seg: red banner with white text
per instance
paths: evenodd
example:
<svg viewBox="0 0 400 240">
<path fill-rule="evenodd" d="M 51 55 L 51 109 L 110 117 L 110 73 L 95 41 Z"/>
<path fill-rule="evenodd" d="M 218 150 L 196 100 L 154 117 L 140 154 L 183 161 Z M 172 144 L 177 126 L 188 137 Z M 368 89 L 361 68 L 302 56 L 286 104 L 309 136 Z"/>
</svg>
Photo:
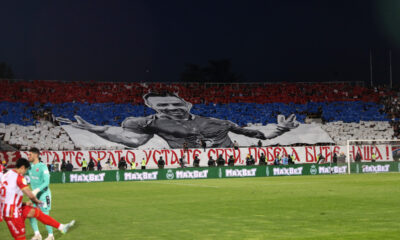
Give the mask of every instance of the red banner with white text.
<svg viewBox="0 0 400 240">
<path fill-rule="evenodd" d="M 80 168 L 83 159 L 89 160 L 93 159 L 96 165 L 99 159 L 103 167 L 109 159 L 111 167 L 115 168 L 118 164 L 119 159 L 124 158 L 130 166 L 134 162 L 139 168 L 143 159 L 146 159 L 146 168 L 156 168 L 158 159 L 161 157 L 165 160 L 165 168 L 174 168 L 179 167 L 179 160 L 183 155 L 187 166 L 192 166 L 196 154 L 200 160 L 200 166 L 207 166 L 209 157 L 211 157 L 215 160 L 221 154 L 227 163 L 229 157 L 233 156 L 235 160 L 235 165 L 246 165 L 246 156 L 250 153 L 258 164 L 261 153 L 264 153 L 269 164 L 272 164 L 277 155 L 283 156 L 288 154 L 293 155 L 296 163 L 317 163 L 317 157 L 320 153 L 326 158 L 325 162 L 331 162 L 334 152 L 339 156 L 347 152 L 346 146 L 304 146 L 302 147 L 252 147 L 235 149 L 231 148 L 212 148 L 204 150 L 202 149 L 190 149 L 186 150 L 180 149 L 140 150 L 104 150 L 82 151 L 42 151 L 40 157 L 42 162 L 47 163 L 45 164 L 54 162 L 59 163 L 63 160 L 71 162 L 75 168 Z M 363 162 L 367 162 L 371 161 L 372 154 L 375 153 L 377 157 L 376 161 L 393 161 L 392 148 L 388 145 L 364 145 L 360 146 L 352 146 L 349 150 L 350 156 L 354 156 L 359 152 Z M 20 152 L 0 152 L 0 162 L 5 161 L 9 166 L 13 166 L 18 158 L 22 157 L 27 158 L 29 152 L 22 151 Z"/>
</svg>

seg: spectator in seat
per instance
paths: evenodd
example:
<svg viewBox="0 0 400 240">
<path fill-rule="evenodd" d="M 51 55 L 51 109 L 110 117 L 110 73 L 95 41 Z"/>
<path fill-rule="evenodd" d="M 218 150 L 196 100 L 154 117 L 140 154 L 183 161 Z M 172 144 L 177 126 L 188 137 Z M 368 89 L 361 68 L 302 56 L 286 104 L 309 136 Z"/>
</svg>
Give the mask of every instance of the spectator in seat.
<svg viewBox="0 0 400 240">
<path fill-rule="evenodd" d="M 97 171 L 101 171 L 102 169 L 102 167 L 100 159 L 99 159 L 97 163 Z"/>
<path fill-rule="evenodd" d="M 201 145 L 205 153 L 207 145 L 205 140 L 201 140 Z"/>
<path fill-rule="evenodd" d="M 253 155 L 250 155 L 250 165 L 255 165 L 255 157 L 254 159 Z"/>
<path fill-rule="evenodd" d="M 66 167 L 66 171 L 71 172 L 73 171 L 73 165 L 69 162 L 71 161 L 68 161 Z"/>
<path fill-rule="evenodd" d="M 193 162 L 193 167 L 200 167 L 200 160 L 198 156 L 199 155 L 196 155 Z"/>
<path fill-rule="evenodd" d="M 210 156 L 208 162 L 208 166 L 211 167 L 215 167 L 216 165 L 216 161 L 211 157 L 213 156 Z"/>
<path fill-rule="evenodd" d="M 294 155 L 292 154 L 288 156 L 288 164 L 290 165 L 294 164 Z"/>
<path fill-rule="evenodd" d="M 64 159 L 62 161 L 61 167 L 61 171 L 63 172 L 67 171 L 66 170 L 67 165 Z"/>
<path fill-rule="evenodd" d="M 121 170 L 126 170 L 127 168 L 127 164 L 124 158 L 125 157 L 122 157 L 119 162 L 118 165 L 118 169 Z"/>
<path fill-rule="evenodd" d="M 355 162 L 361 162 L 362 158 L 360 152 L 357 152 L 355 159 Z"/>
<path fill-rule="evenodd" d="M 251 164 L 251 156 L 249 153 L 246 157 L 246 166 L 250 166 Z"/>
<path fill-rule="evenodd" d="M 184 142 L 182 147 L 183 147 L 184 152 L 187 152 L 188 150 L 188 143 L 186 141 Z"/>
<path fill-rule="evenodd" d="M 222 155 L 221 153 L 218 157 L 217 162 L 217 166 L 220 166 L 218 167 L 223 166 L 225 165 L 225 160 Z"/>
<path fill-rule="evenodd" d="M 259 165 L 266 165 L 266 158 L 264 154 L 265 153 L 261 153 L 260 158 Z"/>
<path fill-rule="evenodd" d="M 136 170 L 136 163 L 134 158 L 131 163 L 131 170 Z"/>
<path fill-rule="evenodd" d="M 83 159 L 82 164 L 82 171 L 87 171 L 87 167 L 88 165 L 86 159 Z"/>
<path fill-rule="evenodd" d="M 89 171 L 94 171 L 95 165 L 95 164 L 92 158 L 91 158 L 89 162 L 88 167 Z"/>
<path fill-rule="evenodd" d="M 336 164 L 337 164 L 338 157 L 336 153 L 335 152 L 332 158 L 333 163 Z"/>
<path fill-rule="evenodd" d="M 260 139 L 257 144 L 258 147 L 262 147 L 262 143 Z"/>
<path fill-rule="evenodd" d="M 338 162 L 340 163 L 344 163 L 346 160 L 346 154 L 345 156 L 344 152 L 341 152 L 338 158 Z"/>
<path fill-rule="evenodd" d="M 164 169 L 165 162 L 162 156 L 161 155 L 158 161 L 158 168 L 160 169 Z"/>
<path fill-rule="evenodd" d="M 234 166 L 235 160 L 233 156 L 234 155 L 230 155 L 229 159 L 228 160 L 228 166 Z"/>
<path fill-rule="evenodd" d="M 317 164 L 321 164 L 325 162 L 325 158 L 320 152 L 317 157 Z"/>
<path fill-rule="evenodd" d="M 107 161 L 106 160 L 106 165 L 107 169 L 105 170 L 111 170 L 111 161 L 109 157 Z"/>
<path fill-rule="evenodd" d="M 274 160 L 274 165 L 280 165 L 280 158 L 279 154 L 277 154 Z"/>
<path fill-rule="evenodd" d="M 141 164 L 141 168 L 142 170 L 146 169 L 146 162 L 145 158 L 142 158 Z"/>
<path fill-rule="evenodd" d="M 239 149 L 239 145 L 237 141 L 235 139 L 233 145 L 233 146 L 235 150 L 238 150 Z"/>
<path fill-rule="evenodd" d="M 185 155 L 182 155 L 179 160 L 179 163 L 181 168 L 185 168 Z"/>
<path fill-rule="evenodd" d="M 287 155 L 283 155 L 282 160 L 282 165 L 288 165 L 288 156 Z"/>
<path fill-rule="evenodd" d="M 376 162 L 377 157 L 375 152 L 373 152 L 371 156 L 371 162 Z"/>
<path fill-rule="evenodd" d="M 60 169 L 57 169 L 58 165 L 57 166 L 54 159 L 52 162 L 52 166 L 51 164 L 52 168 L 52 172 L 58 171 Z"/>
<path fill-rule="evenodd" d="M 250 166 L 251 164 L 251 162 L 250 155 L 247 155 L 246 158 L 246 166 Z"/>
</svg>

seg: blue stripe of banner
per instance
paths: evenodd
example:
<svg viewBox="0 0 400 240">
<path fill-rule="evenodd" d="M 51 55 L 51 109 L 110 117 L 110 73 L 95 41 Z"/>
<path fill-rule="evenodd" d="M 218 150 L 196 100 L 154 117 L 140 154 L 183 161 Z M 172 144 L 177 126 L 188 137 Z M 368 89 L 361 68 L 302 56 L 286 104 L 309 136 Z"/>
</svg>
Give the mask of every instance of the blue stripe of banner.
<svg viewBox="0 0 400 240">
<path fill-rule="evenodd" d="M 261 123 L 264 125 L 270 123 L 276 123 L 277 115 L 282 114 L 287 116 L 293 113 L 296 115 L 299 122 L 304 122 L 307 113 L 317 113 L 322 112 L 323 119 L 328 122 L 337 121 L 351 122 L 368 121 L 390 121 L 387 115 L 382 111 L 383 105 L 371 102 L 342 102 L 320 103 L 296 104 L 271 103 L 267 104 L 247 103 L 217 104 L 200 104 L 194 105 L 191 111 L 194 114 L 203 116 L 229 120 L 241 126 L 245 126 L 249 123 Z M 58 117 L 60 116 L 74 120 L 74 115 L 78 115 L 91 123 L 98 125 L 103 125 L 105 124 L 117 126 L 127 117 L 138 117 L 147 116 L 155 113 L 155 111 L 143 105 L 104 103 L 93 104 L 81 103 L 72 103 L 52 104 L 48 103 L 44 105 L 36 104 L 33 106 L 23 103 L 0 102 L 0 122 L 8 124 L 32 125 L 35 122 L 32 116 L 32 111 L 43 111 L 50 108 L 54 116 Z"/>
</svg>

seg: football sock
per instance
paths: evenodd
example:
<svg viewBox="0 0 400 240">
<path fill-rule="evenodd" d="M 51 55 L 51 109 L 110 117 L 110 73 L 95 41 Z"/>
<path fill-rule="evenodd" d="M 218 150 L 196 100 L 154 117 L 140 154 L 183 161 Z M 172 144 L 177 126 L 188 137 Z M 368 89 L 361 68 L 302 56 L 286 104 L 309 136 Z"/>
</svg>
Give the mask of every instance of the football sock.
<svg viewBox="0 0 400 240">
<path fill-rule="evenodd" d="M 38 227 L 37 220 L 34 218 L 29 218 L 31 226 L 35 234 L 36 235 L 40 234 Z"/>
<path fill-rule="evenodd" d="M 36 208 L 35 209 L 35 218 L 41 222 L 46 225 L 49 225 L 53 227 L 58 229 L 59 228 L 61 224 L 54 219 L 48 215 L 44 214 L 40 209 Z"/>
<path fill-rule="evenodd" d="M 47 231 L 49 235 L 52 235 L 53 233 L 53 227 L 48 225 L 45 226 Z M 43 211 L 44 214 L 49 215 L 49 211 Z"/>
</svg>

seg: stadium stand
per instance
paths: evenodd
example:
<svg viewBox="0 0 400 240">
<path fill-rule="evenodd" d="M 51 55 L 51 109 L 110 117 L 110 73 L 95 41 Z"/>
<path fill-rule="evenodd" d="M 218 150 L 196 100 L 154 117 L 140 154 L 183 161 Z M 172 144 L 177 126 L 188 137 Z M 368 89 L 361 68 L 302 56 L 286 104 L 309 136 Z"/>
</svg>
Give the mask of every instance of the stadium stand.
<svg viewBox="0 0 400 240">
<path fill-rule="evenodd" d="M 175 83 L 171 84 L 157 83 L 110 83 L 88 82 L 68 82 L 46 81 L 14 81 L 4 80 L 0 82 L 0 101 L 27 103 L 57 103 L 72 102 L 105 103 L 110 102 L 117 103 L 128 103 L 143 104 L 142 96 L 149 91 L 154 91 L 158 92 L 163 91 L 175 92 L 185 99 L 194 104 L 221 103 L 219 104 L 240 103 L 294 103 L 305 104 L 311 102 L 359 101 L 370 102 L 378 102 L 379 98 L 381 94 L 373 89 L 344 83 L 290 83 L 268 84 L 252 83 L 230 84 L 203 84 L 195 83 L 179 84 Z"/>
<path fill-rule="evenodd" d="M 388 139 L 399 136 L 399 126 L 400 110 L 397 92 L 382 88 L 370 88 L 351 83 L 308 83 L 252 84 L 244 83 L 240 84 L 160 83 L 126 83 L 35 81 L 23 81 L 1 80 L 0 85 L 0 137 L 5 143 L 22 150 L 35 146 L 41 149 L 58 150 L 72 150 L 77 148 L 64 130 L 54 121 L 54 117 L 61 117 L 73 119 L 74 115 L 79 115 L 91 123 L 98 125 L 108 125 L 119 126 L 126 117 L 133 116 L 137 117 L 154 114 L 153 110 L 145 106 L 142 96 L 150 91 L 163 92 L 174 92 L 193 104 L 192 113 L 204 116 L 230 120 L 241 126 L 275 123 L 278 114 L 288 115 L 294 112 L 298 121 L 304 123 L 307 117 L 313 115 L 322 119 L 322 128 L 327 131 L 337 144 L 345 144 L 345 140 L 357 138 L 368 139 L 384 138 Z"/>
<path fill-rule="evenodd" d="M 32 147 L 49 150 L 71 150 L 75 149 L 74 143 L 71 140 L 65 131 L 59 126 L 55 126 L 51 122 L 47 121 L 41 121 L 32 126 L 23 126 L 16 124 L 11 124 L 3 127 L 0 124 L 0 134 L 4 132 L 4 141 L 11 145 L 16 147 L 21 150 L 27 150 Z"/>
<path fill-rule="evenodd" d="M 373 140 L 388 139 L 392 139 L 394 135 L 394 131 L 388 122 L 382 121 L 361 121 L 358 123 L 345 123 L 342 121 L 335 122 L 329 122 L 320 126 L 328 133 L 338 145 L 347 145 L 346 140 L 351 139 L 369 139 Z"/>
</svg>

